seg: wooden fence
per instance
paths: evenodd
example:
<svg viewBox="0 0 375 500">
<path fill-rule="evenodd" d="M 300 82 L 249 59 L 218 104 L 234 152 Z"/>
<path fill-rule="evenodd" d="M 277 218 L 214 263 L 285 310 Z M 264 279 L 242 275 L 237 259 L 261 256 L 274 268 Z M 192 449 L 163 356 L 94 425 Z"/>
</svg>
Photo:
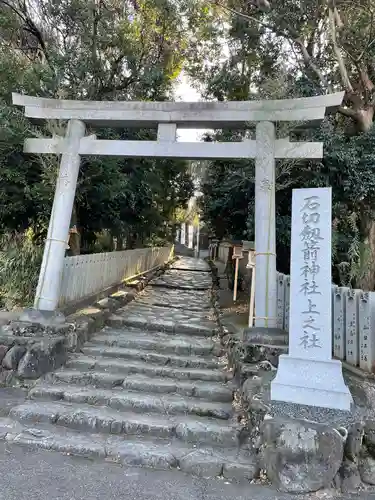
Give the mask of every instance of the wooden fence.
<svg viewBox="0 0 375 500">
<path fill-rule="evenodd" d="M 142 274 L 152 269 L 165 263 L 171 258 L 173 251 L 173 246 L 149 248 L 76 256 L 65 258 L 63 276 L 60 296 L 59 307 L 78 301 L 86 297 L 89 297 L 134 276 Z"/>
</svg>

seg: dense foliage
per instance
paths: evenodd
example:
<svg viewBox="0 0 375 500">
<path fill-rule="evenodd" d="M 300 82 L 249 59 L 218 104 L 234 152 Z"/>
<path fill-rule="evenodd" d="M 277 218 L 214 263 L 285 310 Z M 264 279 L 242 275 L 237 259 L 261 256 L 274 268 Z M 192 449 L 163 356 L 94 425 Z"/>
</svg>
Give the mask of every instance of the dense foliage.
<svg viewBox="0 0 375 500">
<path fill-rule="evenodd" d="M 58 158 L 24 155 L 22 151 L 24 137 L 56 134 L 64 135 L 65 123 L 48 122 L 43 128 L 24 119 L 21 111 L 11 106 L 11 91 L 44 97 L 100 100 L 163 100 L 173 98 L 174 81 L 179 74 L 184 60 L 184 48 L 187 44 L 186 31 L 179 21 L 181 12 L 171 0 L 145 0 L 134 1 L 112 0 L 48 0 L 0 0 L 0 231 L 24 231 L 31 226 L 38 241 L 44 238 L 53 197 Z M 187 162 L 179 161 L 86 157 L 82 162 L 72 223 L 78 225 L 84 251 L 92 249 L 99 231 L 108 230 L 120 245 L 124 242 L 130 247 L 151 242 L 156 238 L 169 239 L 173 236 L 176 210 L 185 205 L 191 194 L 193 187 Z M 99 138 L 141 139 L 155 139 L 155 130 L 94 130 Z"/>
<path fill-rule="evenodd" d="M 190 25 L 181 23 L 181 16 L 186 16 L 185 5 L 169 0 L 0 0 L 0 236 L 4 236 L 7 243 L 2 245 L 0 260 L 0 292 L 11 304 L 29 300 L 36 281 L 31 277 L 38 273 L 39 258 L 46 234 L 60 158 L 46 155 L 25 155 L 22 150 L 25 137 L 65 135 L 66 122 L 33 123 L 23 117 L 23 111 L 11 106 L 11 92 L 18 92 L 36 96 L 71 99 L 112 100 L 173 100 L 175 82 L 181 71 L 186 55 Z M 82 160 L 71 224 L 77 226 L 79 234 L 70 236 L 70 253 L 99 251 L 117 249 L 163 243 L 172 240 L 176 229 L 178 211 L 184 208 L 194 189 L 188 162 L 182 161 L 87 157 Z M 118 139 L 155 139 L 156 130 L 88 129 L 87 134 L 96 133 L 99 138 Z M 28 261 L 31 267 L 24 273 Z"/>
<path fill-rule="evenodd" d="M 320 130 L 311 130 L 306 139 L 325 141 L 323 162 L 281 161 L 277 163 L 276 178 L 277 241 L 278 268 L 287 273 L 289 269 L 290 238 L 291 189 L 297 187 L 333 186 L 334 236 L 334 277 L 337 282 L 348 283 L 369 290 L 375 289 L 375 201 L 374 193 L 375 165 L 373 117 L 375 104 L 374 69 L 375 47 L 375 2 L 371 0 L 356 2 L 309 0 L 255 0 L 221 0 L 206 2 L 197 0 L 195 5 L 207 18 L 196 43 L 196 57 L 190 64 L 189 69 L 202 93 L 207 99 L 228 100 L 250 100 L 262 98 L 281 98 L 309 96 L 344 90 L 345 98 L 336 117 L 327 119 Z M 208 162 L 203 190 L 204 194 L 202 209 L 213 234 L 219 237 L 254 239 L 254 163 L 250 161 Z M 227 141 L 245 136 L 245 131 L 221 131 L 213 134 L 213 140 L 225 136 Z M 293 132 L 293 123 L 289 129 L 279 126 L 278 135 L 283 138 Z"/>
</svg>

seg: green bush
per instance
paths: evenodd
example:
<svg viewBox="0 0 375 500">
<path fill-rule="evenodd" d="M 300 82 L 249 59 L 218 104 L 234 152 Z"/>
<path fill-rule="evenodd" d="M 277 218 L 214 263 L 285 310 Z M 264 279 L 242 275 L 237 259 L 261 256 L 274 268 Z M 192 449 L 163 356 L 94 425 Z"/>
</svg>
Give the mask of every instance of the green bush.
<svg viewBox="0 0 375 500">
<path fill-rule="evenodd" d="M 37 284 L 43 253 L 43 248 L 34 244 L 32 236 L 27 234 L 17 234 L 5 235 L 1 238 L 0 263 L 0 303 L 8 309 L 19 306 L 23 307 L 32 305 Z"/>
</svg>

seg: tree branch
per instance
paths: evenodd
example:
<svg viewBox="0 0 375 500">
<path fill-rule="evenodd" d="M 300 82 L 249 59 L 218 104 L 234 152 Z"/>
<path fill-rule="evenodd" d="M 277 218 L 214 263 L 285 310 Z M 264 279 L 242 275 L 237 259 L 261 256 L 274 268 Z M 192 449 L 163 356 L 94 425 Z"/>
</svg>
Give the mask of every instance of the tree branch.
<svg viewBox="0 0 375 500">
<path fill-rule="evenodd" d="M 334 53 L 335 53 L 343 86 L 345 90 L 349 92 L 353 92 L 353 88 L 351 84 L 344 60 L 337 42 L 336 23 L 336 19 L 335 10 L 337 10 L 335 5 L 334 0 L 328 0 L 329 23 L 330 29 L 331 39 L 333 47 Z"/>
<path fill-rule="evenodd" d="M 334 91 L 328 81 L 314 61 L 312 55 L 310 55 L 299 34 L 283 19 L 282 20 L 286 25 L 288 31 L 285 31 L 252 16 L 240 12 L 224 5 L 220 2 L 216 0 L 211 0 L 212 4 L 219 6 L 233 14 L 249 21 L 253 21 L 268 29 L 277 35 L 288 39 L 292 39 L 294 43 L 298 46 L 301 52 L 305 65 L 313 71 L 319 79 L 322 84 L 329 92 Z"/>
<path fill-rule="evenodd" d="M 358 116 L 356 111 L 353 109 L 341 106 L 342 107 L 339 107 L 338 111 L 341 115 L 352 118 L 353 119 L 357 119 Z"/>
</svg>

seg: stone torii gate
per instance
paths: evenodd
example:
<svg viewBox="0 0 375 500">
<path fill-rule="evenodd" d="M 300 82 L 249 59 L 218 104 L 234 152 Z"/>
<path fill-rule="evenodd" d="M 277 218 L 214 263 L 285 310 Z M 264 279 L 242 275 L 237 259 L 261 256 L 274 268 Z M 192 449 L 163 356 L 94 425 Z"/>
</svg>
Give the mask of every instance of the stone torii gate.
<svg viewBox="0 0 375 500">
<path fill-rule="evenodd" d="M 284 100 L 217 102 L 122 102 L 56 100 L 13 94 L 13 104 L 25 107 L 25 116 L 34 119 L 52 119 L 69 120 L 65 138 L 31 138 L 25 140 L 24 151 L 28 153 L 57 154 L 62 156 L 48 232 L 34 305 L 38 310 L 55 311 L 58 305 L 66 246 L 80 163 L 80 155 L 102 155 L 132 157 L 152 157 L 198 159 L 242 159 L 255 158 L 256 170 L 255 203 L 255 231 L 256 265 L 255 301 L 256 312 L 255 327 L 276 327 L 277 305 L 275 203 L 275 159 L 323 158 L 323 143 L 290 142 L 288 138 L 276 139 L 275 122 L 320 122 L 327 113 L 334 112 L 341 103 L 344 92 L 315 97 Z M 245 140 L 238 142 L 208 143 L 188 143 L 175 141 L 177 128 L 216 129 L 224 128 L 237 129 L 251 128 L 256 125 L 256 140 Z M 157 128 L 157 141 L 97 140 L 95 136 L 85 137 L 86 125 L 101 127 L 132 127 Z"/>
</svg>

